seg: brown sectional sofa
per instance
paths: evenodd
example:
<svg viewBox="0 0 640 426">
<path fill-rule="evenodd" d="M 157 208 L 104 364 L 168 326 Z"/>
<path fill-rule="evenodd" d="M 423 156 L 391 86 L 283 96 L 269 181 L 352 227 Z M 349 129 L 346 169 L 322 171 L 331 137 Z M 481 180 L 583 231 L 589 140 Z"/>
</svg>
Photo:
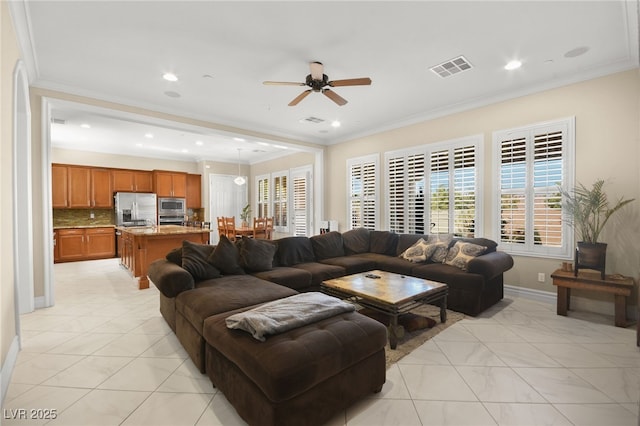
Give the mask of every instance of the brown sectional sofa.
<svg viewBox="0 0 640 426">
<path fill-rule="evenodd" d="M 384 347 L 386 343 L 386 329 L 379 323 L 355 312 L 341 315 L 270 337 L 263 343 L 253 339 L 249 333 L 225 328 L 225 319 L 234 313 L 244 311 L 265 303 L 308 291 L 319 291 L 321 282 L 332 278 L 377 269 L 444 282 L 449 286 L 448 308 L 470 315 L 477 315 L 503 298 L 503 273 L 514 265 L 510 255 L 496 251 L 495 241 L 479 238 L 464 240 L 486 247 L 485 253 L 470 260 L 464 270 L 453 265 L 431 262 L 413 263 L 398 256 L 421 239 L 428 236 L 356 229 L 341 234 L 336 232 L 310 237 L 289 237 L 271 241 L 245 239 L 234 244 L 223 238 L 217 246 L 200 245 L 184 242 L 183 247 L 150 264 L 149 277 L 160 291 L 160 311 L 193 361 L 225 395 L 245 420 L 252 424 L 308 424 L 311 418 L 320 423 L 363 396 L 380 390 L 385 380 Z M 448 243 L 453 246 L 457 238 Z"/>
</svg>

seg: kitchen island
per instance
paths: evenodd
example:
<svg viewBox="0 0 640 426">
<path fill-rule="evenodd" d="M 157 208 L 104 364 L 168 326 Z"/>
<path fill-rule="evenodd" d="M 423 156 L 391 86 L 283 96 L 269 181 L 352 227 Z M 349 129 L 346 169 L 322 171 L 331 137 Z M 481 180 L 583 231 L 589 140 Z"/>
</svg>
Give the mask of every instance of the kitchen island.
<svg viewBox="0 0 640 426">
<path fill-rule="evenodd" d="M 121 264 L 126 267 L 137 280 L 139 289 L 149 288 L 149 283 L 147 272 L 149 264 L 157 259 L 164 258 L 169 251 L 182 246 L 183 240 L 204 244 L 208 243 L 211 229 L 173 225 L 162 225 L 153 227 L 118 227 L 117 229 L 122 233 Z"/>
</svg>

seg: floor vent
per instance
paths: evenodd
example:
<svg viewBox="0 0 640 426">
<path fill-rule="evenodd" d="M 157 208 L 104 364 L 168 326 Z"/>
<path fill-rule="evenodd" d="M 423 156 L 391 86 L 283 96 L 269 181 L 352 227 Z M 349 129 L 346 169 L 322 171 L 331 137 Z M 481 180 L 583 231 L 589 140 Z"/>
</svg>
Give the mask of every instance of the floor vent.
<svg viewBox="0 0 640 426">
<path fill-rule="evenodd" d="M 431 71 L 443 78 L 471 69 L 472 65 L 468 62 L 464 56 L 460 56 L 430 68 Z"/>
</svg>

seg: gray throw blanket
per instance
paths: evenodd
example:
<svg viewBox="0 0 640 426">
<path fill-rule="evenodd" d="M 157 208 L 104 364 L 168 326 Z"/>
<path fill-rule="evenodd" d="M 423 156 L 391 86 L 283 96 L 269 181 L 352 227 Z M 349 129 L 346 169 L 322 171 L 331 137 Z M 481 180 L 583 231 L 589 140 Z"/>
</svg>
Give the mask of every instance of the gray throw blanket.
<svg viewBox="0 0 640 426">
<path fill-rule="evenodd" d="M 250 310 L 229 316 L 226 320 L 227 328 L 244 330 L 252 334 L 254 338 L 263 342 L 266 340 L 265 335 L 271 335 L 280 333 L 325 319 L 341 313 L 355 311 L 355 306 L 334 297 L 317 292 L 307 292 L 270 302 Z"/>
</svg>

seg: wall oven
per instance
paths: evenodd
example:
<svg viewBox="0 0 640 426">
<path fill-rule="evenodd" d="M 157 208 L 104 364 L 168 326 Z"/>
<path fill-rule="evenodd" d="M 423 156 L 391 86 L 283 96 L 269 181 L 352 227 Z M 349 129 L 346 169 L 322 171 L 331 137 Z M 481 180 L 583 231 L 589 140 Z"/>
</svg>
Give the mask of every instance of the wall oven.
<svg viewBox="0 0 640 426">
<path fill-rule="evenodd" d="M 179 225 L 183 223 L 186 212 L 186 203 L 184 198 L 158 198 L 158 225 Z"/>
</svg>

